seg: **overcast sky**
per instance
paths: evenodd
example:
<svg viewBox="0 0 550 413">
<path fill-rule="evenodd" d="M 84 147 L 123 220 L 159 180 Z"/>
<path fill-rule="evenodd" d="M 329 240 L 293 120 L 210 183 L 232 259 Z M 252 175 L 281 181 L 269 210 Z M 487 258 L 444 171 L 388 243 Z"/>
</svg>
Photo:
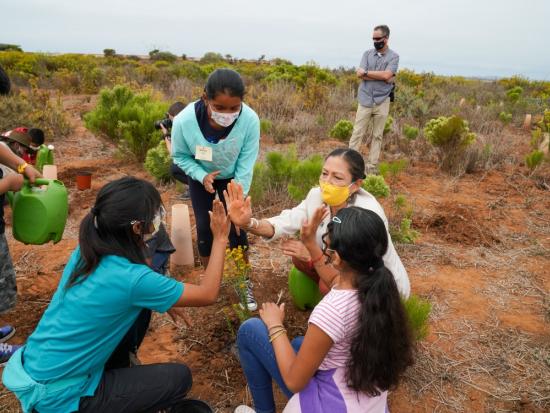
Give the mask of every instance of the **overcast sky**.
<svg viewBox="0 0 550 413">
<path fill-rule="evenodd" d="M 518 74 L 535 79 L 550 80 L 550 0 L 388 0 L 384 1 L 350 0 L 205 0 L 201 1 L 135 0 L 0 0 L 0 43 L 16 43 L 27 51 L 101 53 L 104 48 L 113 48 L 120 54 L 145 54 L 155 48 L 170 51 L 178 55 L 201 56 L 208 50 L 244 58 L 256 58 L 264 54 L 267 58 L 282 57 L 299 64 L 312 60 L 323 66 L 357 66 L 363 51 L 372 47 L 372 28 L 377 24 L 388 24 L 391 30 L 390 47 L 401 55 L 400 66 L 420 71 L 471 76 L 507 76 Z"/>
</svg>

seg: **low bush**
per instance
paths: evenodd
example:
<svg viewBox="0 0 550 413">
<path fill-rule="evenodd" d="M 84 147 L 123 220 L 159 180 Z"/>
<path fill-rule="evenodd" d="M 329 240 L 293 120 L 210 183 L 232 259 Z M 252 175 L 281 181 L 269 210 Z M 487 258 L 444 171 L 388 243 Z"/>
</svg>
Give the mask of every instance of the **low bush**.
<svg viewBox="0 0 550 413">
<path fill-rule="evenodd" d="M 388 134 L 392 129 L 394 120 L 392 116 L 390 115 L 387 116 L 384 127 L 383 134 L 384 135 Z"/>
<path fill-rule="evenodd" d="M 313 155 L 313 156 L 305 160 L 299 162 L 292 168 L 291 175 L 288 186 L 288 193 L 293 200 L 299 202 L 303 200 L 311 189 L 312 188 L 318 185 L 324 161 L 320 155 Z"/>
<path fill-rule="evenodd" d="M 43 129 L 47 140 L 53 140 L 67 136 L 70 132 L 71 128 L 66 116 L 60 99 L 52 100 L 49 92 L 33 88 L 28 91 L 23 92 L 15 91 L 7 96 L 0 96 L 0 132 L 12 129 L 19 126 L 34 127 Z"/>
<path fill-rule="evenodd" d="M 476 135 L 470 132 L 467 121 L 458 116 L 445 117 L 444 115 L 437 118 L 430 120 L 424 128 L 424 135 L 429 143 L 438 149 L 438 153 L 440 164 L 443 170 L 454 174 L 458 174 L 464 171 L 464 167 L 463 163 L 466 150 L 476 139 Z"/>
<path fill-rule="evenodd" d="M 403 218 L 400 223 L 398 227 L 392 227 L 390 230 L 391 237 L 394 242 L 399 243 L 410 244 L 414 244 L 419 235 L 418 231 L 412 229 L 412 220 L 409 218 Z"/>
<path fill-rule="evenodd" d="M 112 89 L 105 89 L 101 91 L 99 101 L 95 109 L 85 115 L 84 119 L 87 128 L 94 132 L 101 132 L 119 143 L 120 149 L 132 153 L 139 162 L 143 162 L 148 150 L 156 146 L 159 142 L 161 137 L 154 127 L 154 122 L 163 117 L 167 109 L 166 104 L 156 100 L 148 93 L 135 93 L 126 86 L 116 86 Z"/>
<path fill-rule="evenodd" d="M 166 182 L 171 179 L 170 168 L 172 160 L 167 148 L 165 142 L 161 141 L 156 147 L 149 149 L 146 155 L 144 166 L 147 171 L 160 182 Z"/>
<path fill-rule="evenodd" d="M 509 124 L 512 120 L 513 114 L 508 112 L 503 111 L 499 113 L 499 119 L 504 125 Z"/>
<path fill-rule="evenodd" d="M 543 162 L 544 158 L 544 153 L 538 149 L 534 149 L 530 154 L 526 155 L 525 160 L 525 162 L 528 167 L 531 171 L 532 172 Z"/>
<path fill-rule="evenodd" d="M 408 167 L 408 159 L 401 159 L 391 162 L 381 162 L 379 165 L 379 173 L 385 180 L 389 178 L 394 179 L 402 172 Z"/>
<path fill-rule="evenodd" d="M 378 198 L 388 197 L 390 191 L 389 187 L 386 183 L 383 177 L 378 175 L 367 175 L 363 183 L 362 187 L 368 192 L 374 196 Z"/>
<path fill-rule="evenodd" d="M 403 301 L 406 312 L 414 338 L 419 341 L 425 338 L 428 334 L 428 329 L 429 327 L 428 322 L 432 307 L 429 301 L 412 294 L 409 298 Z"/>
<path fill-rule="evenodd" d="M 269 133 L 273 126 L 272 122 L 270 120 L 266 119 L 261 119 L 260 122 L 260 129 L 261 135 L 265 135 L 265 134 Z"/>
<path fill-rule="evenodd" d="M 419 131 L 420 130 L 416 127 L 405 124 L 403 128 L 403 133 L 408 140 L 414 140 L 418 137 Z"/>
<path fill-rule="evenodd" d="M 353 131 L 354 126 L 352 122 L 348 120 L 342 119 L 337 122 L 333 127 L 330 132 L 330 137 L 338 139 L 344 141 L 348 140 L 351 136 Z"/>
</svg>

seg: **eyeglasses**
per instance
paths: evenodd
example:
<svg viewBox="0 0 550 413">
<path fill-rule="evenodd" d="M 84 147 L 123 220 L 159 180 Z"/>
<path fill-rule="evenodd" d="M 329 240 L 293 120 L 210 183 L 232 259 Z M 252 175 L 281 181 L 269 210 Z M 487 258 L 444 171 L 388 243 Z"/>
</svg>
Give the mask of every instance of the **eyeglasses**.
<svg viewBox="0 0 550 413">
<path fill-rule="evenodd" d="M 158 220 L 163 223 L 165 223 L 166 211 L 164 207 L 162 205 L 159 209 L 159 210 L 155 215 L 153 219 L 153 221 Z M 139 222 L 146 222 L 143 220 L 133 220 L 129 222 L 131 223 L 129 224 L 133 225 Z"/>
<path fill-rule="evenodd" d="M 374 42 L 375 41 L 380 41 L 386 38 L 386 36 L 381 36 L 383 37 L 374 37 L 372 38 Z"/>
</svg>

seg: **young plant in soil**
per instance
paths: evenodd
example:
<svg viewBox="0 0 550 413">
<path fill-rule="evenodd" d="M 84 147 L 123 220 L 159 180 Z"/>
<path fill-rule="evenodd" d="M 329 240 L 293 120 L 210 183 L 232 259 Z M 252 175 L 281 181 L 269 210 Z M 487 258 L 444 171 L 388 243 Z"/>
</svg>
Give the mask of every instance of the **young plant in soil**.
<svg viewBox="0 0 550 413">
<path fill-rule="evenodd" d="M 236 335 L 231 320 L 231 313 L 235 315 L 239 321 L 239 325 L 251 317 L 251 313 L 248 309 L 247 304 L 247 281 L 250 275 L 251 267 L 246 258 L 246 247 L 240 247 L 226 250 L 226 254 L 224 268 L 224 280 L 233 287 L 238 297 L 239 302 L 224 308 L 224 314 L 229 328 L 233 335 Z"/>
</svg>

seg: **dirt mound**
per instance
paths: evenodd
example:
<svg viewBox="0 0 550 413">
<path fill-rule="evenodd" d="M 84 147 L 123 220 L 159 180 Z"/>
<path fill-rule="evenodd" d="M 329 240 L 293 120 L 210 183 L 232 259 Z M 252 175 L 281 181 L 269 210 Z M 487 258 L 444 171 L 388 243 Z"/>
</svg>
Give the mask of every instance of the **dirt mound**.
<svg viewBox="0 0 550 413">
<path fill-rule="evenodd" d="M 465 205 L 448 202 L 443 202 L 438 205 L 437 211 L 430 215 L 419 216 L 417 219 L 417 226 L 425 232 L 433 231 L 441 238 L 449 242 L 458 243 L 462 245 L 475 246 L 483 246 L 488 247 L 501 242 L 489 225 L 487 225 L 474 208 Z"/>
</svg>

